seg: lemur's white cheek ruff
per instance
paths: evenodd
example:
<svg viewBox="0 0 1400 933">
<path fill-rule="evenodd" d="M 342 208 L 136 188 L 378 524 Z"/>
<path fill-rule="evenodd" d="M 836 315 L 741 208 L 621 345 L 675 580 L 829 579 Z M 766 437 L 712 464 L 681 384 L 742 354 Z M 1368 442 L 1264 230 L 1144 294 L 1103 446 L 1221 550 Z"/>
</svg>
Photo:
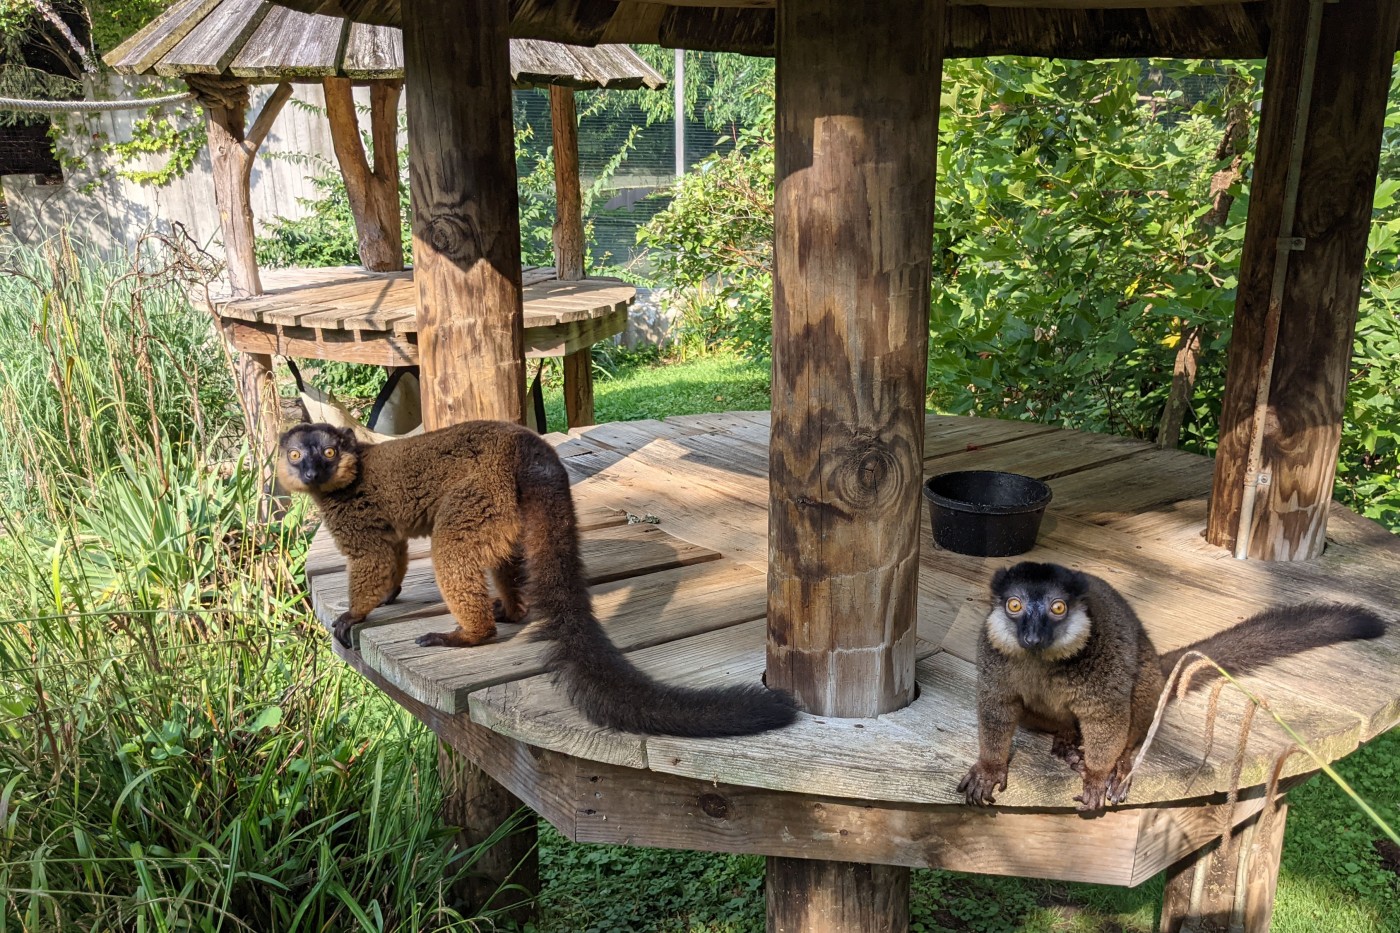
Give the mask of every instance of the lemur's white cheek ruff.
<svg viewBox="0 0 1400 933">
<path fill-rule="evenodd" d="M 1069 614 L 1056 639 L 1041 655 L 1047 660 L 1054 661 L 1067 659 L 1079 653 L 1087 642 L 1091 632 L 1091 620 L 1083 608 L 1075 607 Z"/>
<path fill-rule="evenodd" d="M 1019 657 L 1025 654 L 1017 639 L 1015 622 L 1007 615 L 1002 607 L 998 606 L 992 610 L 987 619 L 986 630 L 989 640 L 996 649 L 1005 655 L 1012 657 Z"/>
</svg>

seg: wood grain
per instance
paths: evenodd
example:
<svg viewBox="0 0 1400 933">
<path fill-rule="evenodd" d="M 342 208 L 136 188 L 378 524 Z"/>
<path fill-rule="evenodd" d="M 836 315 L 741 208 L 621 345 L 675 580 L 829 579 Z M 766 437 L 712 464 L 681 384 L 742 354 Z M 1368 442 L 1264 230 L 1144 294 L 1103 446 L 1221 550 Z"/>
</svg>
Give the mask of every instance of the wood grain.
<svg viewBox="0 0 1400 933">
<path fill-rule="evenodd" d="M 1267 560 L 1309 560 L 1322 553 L 1331 501 L 1388 89 L 1400 22 L 1400 5 L 1382 0 L 1343 0 L 1323 6 L 1315 72 L 1310 88 L 1303 85 L 1309 2 L 1280 6 L 1266 74 L 1255 169 L 1222 406 L 1220 437 L 1207 535 L 1210 542 L 1234 550 L 1241 535 L 1252 443 L 1263 442 L 1260 472 L 1269 482 L 1260 485 L 1248 530 L 1248 557 Z M 1293 226 L 1285 231 L 1285 189 L 1295 138 L 1302 146 Z M 1280 250 L 1279 237 L 1302 237 L 1304 249 Z M 1287 262 L 1281 295 L 1273 296 L 1275 269 Z M 1255 419 L 1261 400 L 1267 414 Z M 1300 89 L 1308 103 L 1300 107 Z M 1306 130 L 1298 124 L 1306 112 Z"/>
<path fill-rule="evenodd" d="M 584 278 L 584 235 L 579 170 L 578 139 L 578 120 L 573 89 L 555 86 L 550 88 L 550 105 L 555 186 L 556 216 L 553 232 L 555 264 L 560 281 L 575 281 Z"/>
<path fill-rule="evenodd" d="M 897 0 L 866 8 L 839 0 L 793 0 L 778 8 L 777 129 L 773 337 L 772 437 L 770 453 L 768 678 L 771 685 L 792 691 L 806 708 L 828 715 L 867 716 L 899 708 L 913 699 L 913 644 L 917 601 L 919 496 L 922 473 L 934 172 L 944 7 L 941 2 Z"/>
<path fill-rule="evenodd" d="M 374 81 L 371 86 L 371 133 L 374 155 L 373 167 L 364 148 L 350 80 L 346 78 L 328 77 L 323 80 L 327 115 L 335 155 L 341 170 L 356 229 L 360 260 L 368 270 L 379 272 L 402 271 L 404 266 L 401 224 L 397 132 L 397 113 L 402 81 Z"/>
<path fill-rule="evenodd" d="M 519 224 L 510 92 L 507 0 L 459 3 L 448 0 L 410 0 L 404 6 L 404 36 L 418 339 L 426 428 L 430 430 L 474 418 L 494 418 L 520 422 L 524 415 L 523 318 Z"/>
</svg>

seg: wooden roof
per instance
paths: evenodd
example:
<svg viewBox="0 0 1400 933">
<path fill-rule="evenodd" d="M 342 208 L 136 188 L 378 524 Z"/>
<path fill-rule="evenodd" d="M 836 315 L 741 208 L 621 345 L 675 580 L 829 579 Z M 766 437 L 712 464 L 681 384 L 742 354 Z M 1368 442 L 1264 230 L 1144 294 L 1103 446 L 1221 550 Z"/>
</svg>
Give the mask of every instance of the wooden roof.
<svg viewBox="0 0 1400 933">
<path fill-rule="evenodd" d="M 996 0 L 993 4 L 950 0 L 947 56 L 966 57 L 1002 54 L 1044 55 L 1075 58 L 1156 56 L 1192 58 L 1234 57 L 1259 58 L 1266 52 L 1271 5 L 1259 0 Z M 652 43 L 666 46 L 772 55 L 776 0 L 674 0 L 670 3 L 620 0 L 512 0 L 512 35 L 586 45 L 602 43 Z M 290 8 L 347 17 L 360 22 L 400 25 L 402 0 L 278 0 Z"/>
<path fill-rule="evenodd" d="M 342 14 L 323 15 L 291 9 L 262 0 L 181 0 L 104 58 L 119 73 L 177 77 L 188 74 L 236 76 L 256 80 L 313 80 L 333 76 L 361 79 L 403 78 L 402 35 L 396 27 L 352 22 Z M 570 47 L 547 41 L 520 39 L 511 41 L 511 70 L 514 83 L 519 87 L 550 84 L 581 88 L 661 88 L 666 81 L 628 47 L 603 43 L 592 48 Z"/>
</svg>

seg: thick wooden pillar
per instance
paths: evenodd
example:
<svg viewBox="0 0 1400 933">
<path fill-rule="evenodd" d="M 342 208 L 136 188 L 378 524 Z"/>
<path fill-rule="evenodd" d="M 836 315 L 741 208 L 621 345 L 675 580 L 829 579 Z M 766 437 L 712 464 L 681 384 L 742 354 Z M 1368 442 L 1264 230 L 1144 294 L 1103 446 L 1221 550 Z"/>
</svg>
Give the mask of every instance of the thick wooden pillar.
<svg viewBox="0 0 1400 933">
<path fill-rule="evenodd" d="M 553 231 L 555 265 L 560 281 L 575 281 L 583 279 L 585 250 L 579 163 L 576 102 L 572 88 L 551 85 L 550 94 L 556 203 L 556 220 Z M 586 347 L 564 357 L 564 395 L 567 425 L 571 428 L 594 424 L 591 348 Z"/>
<path fill-rule="evenodd" d="M 506 0 L 402 0 L 402 10 L 421 391 L 425 426 L 428 430 L 480 417 L 520 422 L 524 413 L 523 325 L 520 244 L 511 99 Z M 444 753 L 440 757 L 447 817 L 459 826 L 462 845 L 475 846 L 488 839 L 523 804 L 470 761 Z M 537 873 L 535 821 L 529 819 L 520 831 L 495 844 L 499 848 L 481 865 L 486 881 L 463 892 L 479 908 L 481 897 L 501 883 L 522 884 L 533 895 Z M 528 903 L 516 911 L 518 920 L 531 911 Z"/>
<path fill-rule="evenodd" d="M 379 80 L 371 82 L 371 137 L 373 148 L 373 165 L 369 161 L 362 141 L 351 80 L 343 78 L 329 77 L 322 80 L 334 152 L 344 180 L 357 234 L 359 252 L 363 266 L 372 271 L 398 271 L 404 268 L 399 185 L 397 125 L 397 107 L 403 81 Z"/>
<path fill-rule="evenodd" d="M 1287 801 L 1280 799 L 1218 840 L 1168 868 L 1158 933 L 1269 933 L 1287 812 Z"/>
<path fill-rule="evenodd" d="M 807 710 L 824 716 L 867 717 L 902 707 L 913 699 L 920 500 L 938 103 L 945 21 L 944 3 L 910 0 L 858 5 L 844 0 L 784 0 L 777 8 L 777 154 L 767 683 L 793 692 Z M 907 907 L 890 915 L 888 904 L 907 901 L 907 869 L 768 859 L 769 930 L 891 931 L 907 927 Z"/>
<path fill-rule="evenodd" d="M 1301 0 L 1275 4 L 1255 164 L 1206 538 L 1244 557 L 1283 560 L 1311 559 L 1322 553 L 1333 486 L 1387 94 L 1400 19 L 1400 5 L 1388 0 Z"/>
<path fill-rule="evenodd" d="M 431 429 L 474 418 L 522 419 L 524 402 L 523 325 L 519 220 L 512 122 L 507 0 L 404 0 L 402 8 L 411 191 L 418 334 L 425 426 Z"/>
</svg>

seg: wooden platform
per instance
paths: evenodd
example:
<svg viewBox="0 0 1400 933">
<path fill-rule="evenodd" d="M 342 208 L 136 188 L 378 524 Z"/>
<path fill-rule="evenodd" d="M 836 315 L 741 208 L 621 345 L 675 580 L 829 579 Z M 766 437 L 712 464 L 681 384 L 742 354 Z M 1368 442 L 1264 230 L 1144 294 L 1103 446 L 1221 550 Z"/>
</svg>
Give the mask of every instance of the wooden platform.
<svg viewBox="0 0 1400 933">
<path fill-rule="evenodd" d="M 310 269 L 277 269 L 261 272 L 264 295 L 236 300 L 216 293 L 199 296 L 209 307 L 236 348 L 245 352 L 406 367 L 418 364 L 416 302 L 412 270 L 392 273 L 374 273 L 357 266 Z M 635 288 L 613 278 L 591 278 L 570 282 L 558 281 L 552 267 L 527 268 L 523 274 L 525 346 L 527 358 L 566 356 L 624 331 Z"/>
<path fill-rule="evenodd" d="M 574 838 L 907 864 L 1126 883 L 1137 883 L 1216 834 L 1225 792 L 1238 785 L 1249 804 L 1277 766 L 1284 777 L 1317 770 L 1306 754 L 1283 755 L 1294 743 L 1264 711 L 1253 717 L 1242 759 L 1236 754 L 1249 699 L 1225 688 L 1213 730 L 1205 727 L 1209 689 L 1173 704 L 1125 806 L 1099 820 L 1058 823 L 1087 845 L 1123 847 L 1123 854 L 1075 866 L 1070 858 L 1032 858 L 1035 813 L 1067 814 L 1080 781 L 1037 737 L 1020 734 L 996 824 L 961 806 L 955 785 L 977 755 L 974 651 L 993 570 L 1017 559 L 964 557 L 933 547 L 925 519 L 918 626 L 918 700 L 877 720 L 833 720 L 804 715 L 792 728 L 758 737 L 704 741 L 635 736 L 591 727 L 542 672 L 539 646 L 503 630 L 498 643 L 473 649 L 419 648 L 417 635 L 452 627 L 433 581 L 425 543 L 416 549 L 399 603 L 376 611 L 344 656 L 441 732 L 489 759 L 482 764 Z M 598 426 L 552 438 L 574 479 L 595 606 L 611 637 L 644 669 L 666 680 L 699 685 L 759 679 L 764 666 L 768 414 L 730 413 Z M 1036 548 L 1026 558 L 1058 561 L 1104 576 L 1133 600 L 1161 649 L 1187 643 L 1270 605 L 1325 598 L 1392 601 L 1400 565 L 1400 539 L 1334 504 L 1327 555 L 1308 564 L 1239 562 L 1200 538 L 1211 469 L 1207 459 L 1119 438 L 1016 422 L 929 416 L 925 449 L 925 473 L 968 468 L 1012 469 L 1048 480 L 1055 493 Z M 1382 639 L 1306 652 L 1241 680 L 1328 759 L 1337 759 L 1400 720 L 1400 625 Z M 333 620 L 346 606 L 343 562 L 323 533 L 307 563 L 313 602 L 322 621 Z M 677 810 L 668 829 L 632 811 L 669 802 Z M 629 789 L 605 806 L 590 787 L 601 779 Z M 957 842 L 960 825 L 978 841 Z M 1175 806 L 1170 820 L 1152 805 Z"/>
</svg>

